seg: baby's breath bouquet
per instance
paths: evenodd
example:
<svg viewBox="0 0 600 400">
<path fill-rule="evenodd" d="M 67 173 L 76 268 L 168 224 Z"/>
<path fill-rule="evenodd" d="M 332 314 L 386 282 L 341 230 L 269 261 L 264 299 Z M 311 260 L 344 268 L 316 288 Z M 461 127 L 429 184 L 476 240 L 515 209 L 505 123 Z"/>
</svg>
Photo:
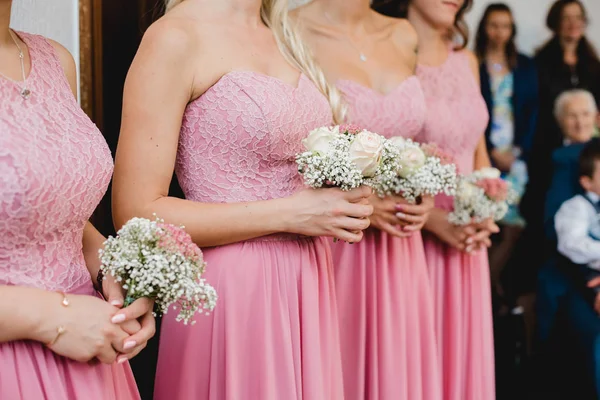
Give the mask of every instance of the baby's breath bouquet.
<svg viewBox="0 0 600 400">
<path fill-rule="evenodd" d="M 468 175 L 460 177 L 456 194 L 454 197 L 454 210 L 449 214 L 448 219 L 452 224 L 459 225 L 467 225 L 473 222 L 481 222 L 490 218 L 495 221 L 499 221 L 504 217 L 508 210 L 510 205 L 516 201 L 517 195 L 508 182 L 500 178 L 500 171 L 494 168 L 483 168 Z"/>
<path fill-rule="evenodd" d="M 454 195 L 457 183 L 456 167 L 451 161 L 450 157 L 446 155 L 434 145 L 421 145 L 411 140 L 400 137 L 394 137 L 389 139 L 383 155 L 383 163 L 389 167 L 376 178 L 373 186 L 379 196 L 392 195 L 399 195 L 411 203 L 415 203 L 420 196 L 435 196 L 439 194 Z"/>
<path fill-rule="evenodd" d="M 386 139 L 382 136 L 351 125 L 339 125 L 331 127 L 323 127 L 313 130 L 303 142 L 306 151 L 297 155 L 296 160 L 299 172 L 303 175 L 305 184 L 313 188 L 330 187 L 338 187 L 344 190 L 349 190 L 370 184 L 372 179 L 378 175 L 385 166 L 382 162 L 383 151 L 386 145 Z"/>
<path fill-rule="evenodd" d="M 173 304 L 179 306 L 179 313 L 176 319 L 187 324 L 194 316 L 196 312 L 211 312 L 216 305 L 217 295 L 215 290 L 200 277 L 206 268 L 202 252 L 183 228 L 168 224 L 160 219 L 152 220 L 141 218 L 133 218 L 119 230 L 116 237 L 109 237 L 100 251 L 101 269 L 105 275 L 111 274 L 127 292 L 125 300 L 125 306 L 140 298 L 145 297 L 153 299 L 160 313 L 164 315 Z"/>
</svg>

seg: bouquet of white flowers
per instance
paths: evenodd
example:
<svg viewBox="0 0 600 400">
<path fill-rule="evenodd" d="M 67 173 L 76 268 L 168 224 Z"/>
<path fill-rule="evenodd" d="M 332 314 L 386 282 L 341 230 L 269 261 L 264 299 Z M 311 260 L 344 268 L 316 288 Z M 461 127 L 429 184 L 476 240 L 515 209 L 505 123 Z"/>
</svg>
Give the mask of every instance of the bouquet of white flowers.
<svg viewBox="0 0 600 400">
<path fill-rule="evenodd" d="M 120 283 L 127 292 L 125 300 L 126 307 L 138 298 L 147 297 L 153 299 L 160 313 L 165 315 L 171 305 L 178 305 L 180 310 L 176 320 L 187 324 L 194 316 L 197 311 L 211 312 L 214 308 L 217 300 L 216 291 L 200 277 L 206 268 L 202 252 L 183 228 L 168 224 L 158 218 L 154 221 L 142 218 L 133 218 L 120 229 L 116 237 L 109 237 L 100 251 L 101 269 L 105 275 L 111 274 Z"/>
<path fill-rule="evenodd" d="M 303 175 L 305 184 L 313 188 L 330 187 L 338 187 L 344 190 L 349 190 L 370 184 L 372 178 L 380 174 L 385 165 L 382 164 L 382 155 L 387 141 L 383 136 L 349 125 L 328 127 L 321 127 L 310 132 L 307 138 L 302 141 L 306 151 L 297 155 L 296 160 L 299 172 Z"/>
<path fill-rule="evenodd" d="M 389 165 L 381 174 L 374 179 L 373 187 L 380 196 L 391 195 L 399 195 L 414 204 L 420 196 L 435 196 L 439 194 L 454 195 L 457 183 L 456 166 L 450 161 L 450 157 L 446 155 L 434 145 L 421 145 L 411 140 L 400 137 L 394 137 L 389 139 L 383 155 L 383 164 Z"/>
<path fill-rule="evenodd" d="M 500 171 L 494 168 L 484 168 L 469 175 L 460 177 L 457 192 L 454 198 L 454 210 L 449 214 L 448 219 L 452 224 L 459 225 L 466 225 L 473 222 L 480 222 L 490 218 L 496 221 L 501 220 L 508 210 L 510 204 L 513 204 L 516 200 L 516 193 L 511 187 L 509 183 L 500 178 Z"/>
</svg>

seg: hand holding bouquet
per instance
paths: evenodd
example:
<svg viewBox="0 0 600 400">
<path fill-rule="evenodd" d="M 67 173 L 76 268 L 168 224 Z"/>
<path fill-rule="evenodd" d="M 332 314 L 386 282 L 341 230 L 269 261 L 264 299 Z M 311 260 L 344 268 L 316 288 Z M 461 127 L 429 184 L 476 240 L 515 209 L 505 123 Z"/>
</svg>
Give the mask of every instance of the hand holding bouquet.
<svg viewBox="0 0 600 400">
<path fill-rule="evenodd" d="M 177 304 L 180 309 L 177 320 L 187 324 L 194 316 L 197 311 L 211 312 L 216 304 L 217 296 L 216 291 L 201 278 L 205 268 L 202 252 L 183 228 L 168 224 L 159 219 L 153 221 L 142 218 L 133 218 L 120 229 L 116 237 L 109 237 L 100 251 L 101 269 L 105 275 L 110 274 L 120 283 L 127 292 L 125 298 L 125 307 L 141 297 L 153 298 L 161 314 L 165 314 L 171 305 Z"/>
<path fill-rule="evenodd" d="M 382 136 L 350 125 L 328 127 L 321 127 L 310 132 L 307 138 L 303 140 L 306 151 L 296 156 L 299 171 L 303 176 L 305 184 L 313 188 L 332 187 L 337 187 L 345 191 L 357 188 L 363 185 L 368 185 L 371 179 L 379 174 L 382 167 L 382 157 L 386 141 Z"/>
<path fill-rule="evenodd" d="M 421 145 L 411 140 L 400 137 L 395 137 L 388 140 L 388 145 L 384 147 L 383 164 L 390 166 L 374 179 L 374 187 L 379 196 L 394 195 L 399 195 L 411 203 L 415 203 L 420 196 L 429 196 L 433 197 L 439 194 L 454 195 L 457 183 L 456 166 L 451 163 L 451 159 L 434 145 Z"/>
<path fill-rule="evenodd" d="M 466 176 L 462 176 L 459 182 L 456 194 L 454 198 L 454 210 L 448 215 L 448 221 L 456 225 L 467 225 L 473 222 L 481 222 L 487 219 L 491 219 L 495 221 L 501 220 L 508 210 L 510 204 L 514 203 L 516 199 L 516 194 L 508 183 L 500 178 L 500 171 L 494 168 L 484 168 Z"/>
</svg>

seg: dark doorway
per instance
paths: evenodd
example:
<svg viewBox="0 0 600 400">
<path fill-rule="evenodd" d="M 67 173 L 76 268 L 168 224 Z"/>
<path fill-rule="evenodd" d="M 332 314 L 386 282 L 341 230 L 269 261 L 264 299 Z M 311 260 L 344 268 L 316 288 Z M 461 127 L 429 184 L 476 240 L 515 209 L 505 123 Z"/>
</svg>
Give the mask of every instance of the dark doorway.
<svg viewBox="0 0 600 400">
<path fill-rule="evenodd" d="M 101 51 L 94 51 L 95 57 L 100 57 L 101 72 L 93 79 L 102 81 L 94 87 L 101 90 L 101 104 L 96 123 L 100 126 L 114 157 L 120 129 L 124 82 L 130 65 L 136 53 L 145 30 L 162 14 L 163 0 L 94 0 L 101 3 L 101 29 L 96 30 L 96 34 L 102 36 L 95 43 L 101 43 Z M 158 350 L 160 321 L 157 319 L 157 335 L 148 344 L 147 348 L 130 362 L 143 400 L 152 400 Z M 114 235 L 111 210 L 111 187 L 95 213 L 93 222 L 104 235 Z M 175 179 L 172 188 L 173 195 L 183 197 Z"/>
</svg>

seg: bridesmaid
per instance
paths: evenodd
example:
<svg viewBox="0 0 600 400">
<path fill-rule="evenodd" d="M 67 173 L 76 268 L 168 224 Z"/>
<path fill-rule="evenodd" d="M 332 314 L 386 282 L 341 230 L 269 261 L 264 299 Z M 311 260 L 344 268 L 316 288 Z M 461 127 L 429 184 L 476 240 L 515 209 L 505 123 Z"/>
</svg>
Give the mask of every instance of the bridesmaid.
<svg viewBox="0 0 600 400">
<path fill-rule="evenodd" d="M 217 309 L 209 316 L 199 316 L 194 327 L 181 325 L 169 314 L 163 319 L 155 391 L 156 400 L 191 399 L 259 399 L 263 400 L 320 399 L 343 399 L 339 337 L 330 250 L 324 235 L 352 242 L 360 241 L 373 207 L 364 203 L 371 192 L 367 187 L 344 193 L 338 189 L 304 190 L 294 158 L 309 130 L 333 123 L 330 105 L 340 101 L 334 88 L 328 86 L 292 33 L 287 14 L 287 0 L 168 0 L 167 13 L 146 32 L 126 81 L 122 133 L 118 147 L 114 188 L 115 219 L 117 227 L 134 215 L 151 217 L 153 212 L 170 222 L 184 224 L 196 243 L 203 248 L 208 266 L 206 277 L 219 293 Z M 187 200 L 168 197 L 168 190 L 174 168 Z"/>
<path fill-rule="evenodd" d="M 99 299 L 94 289 L 99 269 L 98 251 L 105 238 L 87 221 L 107 189 L 112 170 L 110 152 L 101 134 L 78 106 L 76 98 L 76 71 L 73 59 L 66 49 L 57 43 L 36 35 L 12 31 L 9 27 L 12 1 L 0 0 L 0 355 L 0 398 L 28 400 L 51 399 L 129 400 L 140 398 L 127 359 L 139 352 L 154 332 L 154 321 L 148 301 L 143 300 L 122 311 L 131 317 L 145 313 L 142 320 L 143 330 L 137 321 L 115 324 L 121 317 L 117 314 L 123 303 L 122 289 L 113 280 L 105 278 L 101 286 L 110 303 Z"/>
<path fill-rule="evenodd" d="M 489 267 L 485 247 L 490 245 L 489 234 L 498 230 L 491 221 L 479 226 L 457 227 L 447 223 L 447 215 L 452 203 L 450 197 L 438 201 L 425 227 L 430 233 L 424 238 L 427 261 L 435 300 L 436 327 L 442 373 L 444 398 L 450 400 L 490 400 L 495 398 L 493 341 Z M 428 109 L 428 116 L 423 131 L 416 137 L 419 141 L 436 143 L 454 156 L 460 173 L 466 173 L 490 165 L 484 135 L 488 119 L 487 109 L 479 89 L 477 60 L 472 53 L 464 49 L 466 42 L 462 17 L 472 4 L 471 0 L 402 0 L 395 3 L 395 15 L 407 16 L 419 35 L 419 62 L 417 72 L 424 90 Z M 456 47 L 451 43 L 459 34 L 463 36 L 463 45 Z"/>
<path fill-rule="evenodd" d="M 420 231 L 433 205 L 433 198 L 423 198 L 418 205 L 410 205 L 400 197 L 390 196 L 382 199 L 373 194 L 369 200 L 375 210 L 371 218 L 372 229 L 366 230 L 364 240 L 356 244 L 340 242 L 333 245 L 334 270 L 340 322 L 345 399 L 350 400 L 384 399 L 413 400 L 442 398 L 435 341 L 432 297 Z M 304 31 L 304 35 L 329 80 L 342 91 L 348 107 L 345 121 L 388 137 L 397 136 L 412 138 L 422 129 L 426 116 L 425 100 L 418 80 L 415 75 L 417 35 L 407 20 L 389 18 L 370 9 L 370 0 L 315 0 L 293 12 Z"/>
</svg>

